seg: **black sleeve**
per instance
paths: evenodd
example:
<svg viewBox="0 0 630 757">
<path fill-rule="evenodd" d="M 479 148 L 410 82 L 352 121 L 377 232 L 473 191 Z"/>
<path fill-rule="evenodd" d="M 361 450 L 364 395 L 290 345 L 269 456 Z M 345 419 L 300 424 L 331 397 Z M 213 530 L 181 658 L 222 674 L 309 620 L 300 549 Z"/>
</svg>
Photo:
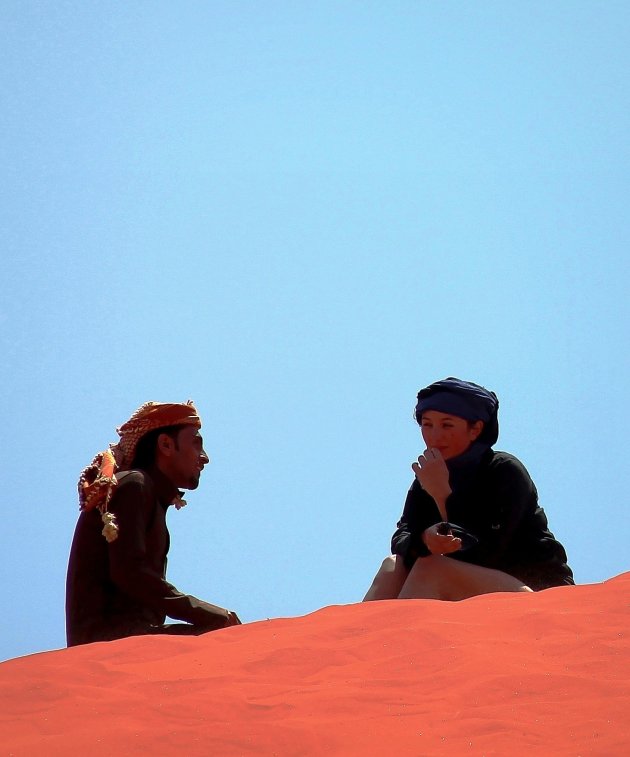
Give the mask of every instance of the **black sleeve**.
<svg viewBox="0 0 630 757">
<path fill-rule="evenodd" d="M 515 457 L 511 456 L 500 460 L 492 472 L 492 494 L 497 523 L 500 527 L 493 560 L 508 571 L 513 565 L 537 570 L 541 575 L 567 577 L 572 581 L 572 575 L 567 563 L 566 552 L 550 531 L 544 510 L 539 505 L 536 487 L 523 464 Z"/>
<path fill-rule="evenodd" d="M 496 522 L 501 527 L 496 551 L 498 557 L 514 551 L 516 537 L 525 520 L 535 515 L 537 511 L 543 512 L 538 505 L 538 495 L 534 484 L 526 469 L 518 459 L 512 457 L 498 461 L 492 470 L 491 496 Z"/>
<path fill-rule="evenodd" d="M 119 527 L 118 538 L 108 544 L 110 573 L 111 580 L 126 594 L 166 616 L 210 629 L 224 628 L 228 614 L 226 610 L 180 592 L 163 577 L 151 564 L 147 556 L 146 542 L 147 522 L 151 509 L 154 505 L 142 480 L 129 480 L 115 492 L 108 509 L 115 515 Z"/>
<path fill-rule="evenodd" d="M 414 480 L 408 492 L 405 502 L 403 512 L 391 541 L 391 549 L 392 553 L 403 557 L 406 565 L 410 566 L 416 558 L 429 556 L 430 552 L 424 543 L 422 535 L 427 528 L 440 520 L 439 512 L 432 498 L 423 490 L 418 481 Z"/>
</svg>

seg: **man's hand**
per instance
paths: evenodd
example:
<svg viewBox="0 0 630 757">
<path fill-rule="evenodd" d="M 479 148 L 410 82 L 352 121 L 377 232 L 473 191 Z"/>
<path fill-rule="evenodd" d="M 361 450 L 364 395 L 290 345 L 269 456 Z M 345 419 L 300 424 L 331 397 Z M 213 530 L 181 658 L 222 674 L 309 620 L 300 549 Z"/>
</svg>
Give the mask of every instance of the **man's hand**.
<svg viewBox="0 0 630 757">
<path fill-rule="evenodd" d="M 461 548 L 462 542 L 460 538 L 455 537 L 451 534 L 445 535 L 438 533 L 438 528 L 439 524 L 436 524 L 423 531 L 422 538 L 425 544 L 431 553 L 439 555 L 449 554 L 457 551 Z"/>
<path fill-rule="evenodd" d="M 418 462 L 413 462 L 412 467 L 417 479 L 423 488 L 435 501 L 446 521 L 445 513 L 441 511 L 445 507 L 446 500 L 451 493 L 451 488 L 449 484 L 449 471 L 440 451 L 434 448 L 428 448 L 418 458 Z"/>
</svg>

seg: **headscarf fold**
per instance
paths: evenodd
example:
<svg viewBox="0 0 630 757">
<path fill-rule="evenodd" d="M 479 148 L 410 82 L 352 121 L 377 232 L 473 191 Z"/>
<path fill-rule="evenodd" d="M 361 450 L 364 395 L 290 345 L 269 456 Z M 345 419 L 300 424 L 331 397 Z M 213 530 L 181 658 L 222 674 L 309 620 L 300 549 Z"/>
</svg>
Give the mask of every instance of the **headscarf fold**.
<svg viewBox="0 0 630 757">
<path fill-rule="evenodd" d="M 119 442 L 110 444 L 108 449 L 97 454 L 89 465 L 81 473 L 78 484 L 79 504 L 81 511 L 87 511 L 97 508 L 101 513 L 104 525 L 103 534 L 109 542 L 117 538 L 118 528 L 113 515 L 106 510 L 117 485 L 116 472 L 130 468 L 133 462 L 138 443 L 143 436 L 156 429 L 179 425 L 188 425 L 201 426 L 201 420 L 192 401 L 181 404 L 150 402 L 144 404 L 120 427 L 115 430 L 120 437 Z"/>
</svg>

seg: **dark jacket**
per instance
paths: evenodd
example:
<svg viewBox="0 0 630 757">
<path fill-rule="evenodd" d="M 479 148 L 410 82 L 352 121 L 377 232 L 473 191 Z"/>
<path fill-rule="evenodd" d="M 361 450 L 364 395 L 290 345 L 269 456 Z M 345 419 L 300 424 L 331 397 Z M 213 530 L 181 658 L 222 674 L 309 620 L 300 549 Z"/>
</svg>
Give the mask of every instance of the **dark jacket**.
<svg viewBox="0 0 630 757">
<path fill-rule="evenodd" d="M 117 474 L 118 485 L 108 507 L 115 516 L 119 527 L 119 537 L 109 544 L 101 533 L 103 526 L 99 510 L 81 513 L 76 527 L 69 560 L 66 590 L 66 625 L 68 646 L 141 634 L 161 632 L 166 616 L 192 624 L 190 632 L 202 632 L 224 627 L 226 620 L 225 610 L 180 592 L 165 579 L 170 536 L 165 522 L 167 509 L 177 493 L 176 489 L 160 471 L 133 470 Z"/>
<path fill-rule="evenodd" d="M 507 453 L 487 450 L 467 486 L 448 496 L 446 507 L 449 521 L 462 527 L 477 537 L 480 543 L 469 549 L 450 554 L 452 558 L 482 566 L 501 570 L 518 578 L 535 590 L 561 585 L 574 583 L 565 550 L 549 530 L 545 513 L 539 505 L 536 488 L 527 471 L 518 459 Z M 442 520 L 438 508 L 431 496 L 423 490 L 418 481 L 414 480 L 406 499 L 403 513 L 392 539 L 392 553 L 403 556 L 406 567 L 410 568 L 417 559 L 430 554 L 422 539 L 423 531 Z"/>
</svg>

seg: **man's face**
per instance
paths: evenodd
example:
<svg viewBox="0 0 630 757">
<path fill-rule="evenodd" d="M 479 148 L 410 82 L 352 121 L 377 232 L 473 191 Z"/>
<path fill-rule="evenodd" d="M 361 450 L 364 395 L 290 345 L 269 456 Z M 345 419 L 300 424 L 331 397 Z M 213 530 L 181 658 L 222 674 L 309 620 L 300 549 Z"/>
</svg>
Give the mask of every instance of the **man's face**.
<svg viewBox="0 0 630 757">
<path fill-rule="evenodd" d="M 176 487 L 186 489 L 197 489 L 201 472 L 209 459 L 203 448 L 203 440 L 198 428 L 190 425 L 180 430 L 177 436 L 167 448 L 163 448 L 165 453 L 164 462 L 164 471 Z"/>
</svg>

